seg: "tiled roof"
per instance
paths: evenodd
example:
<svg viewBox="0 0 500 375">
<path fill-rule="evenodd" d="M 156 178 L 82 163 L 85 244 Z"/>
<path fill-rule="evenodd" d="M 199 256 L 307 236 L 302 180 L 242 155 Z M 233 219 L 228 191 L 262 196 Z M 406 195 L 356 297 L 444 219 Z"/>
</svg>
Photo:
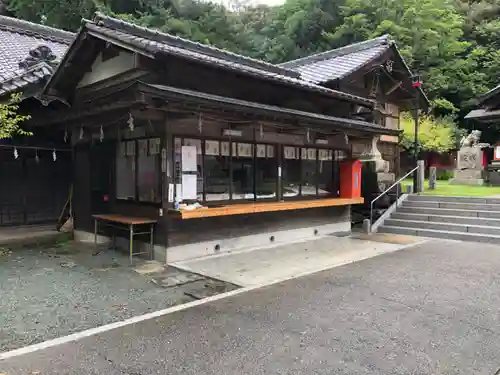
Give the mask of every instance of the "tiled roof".
<svg viewBox="0 0 500 375">
<path fill-rule="evenodd" d="M 500 85 L 497 85 L 497 86 L 480 96 L 478 101 L 480 105 L 484 104 L 487 101 L 497 95 L 500 91 Z"/>
<path fill-rule="evenodd" d="M 281 67 L 294 70 L 300 73 L 301 78 L 310 82 L 317 84 L 326 82 L 331 80 L 343 78 L 384 53 L 392 46 L 392 42 L 387 34 L 380 37 L 366 41 L 349 45 L 347 46 L 280 64 Z"/>
<path fill-rule="evenodd" d="M 28 86 L 32 84 L 36 84 L 42 80 L 49 78 L 53 73 L 53 68 L 48 64 L 44 62 L 40 63 L 23 71 L 18 71 L 8 76 L 4 76 L 3 80 L 0 83 L 0 96 L 13 92 L 20 91 Z"/>
<path fill-rule="evenodd" d="M 42 45 L 48 47 L 58 61 L 64 54 L 74 37 L 74 34 L 60 30 L 5 16 L 0 16 L 0 85 L 0 95 L 7 92 L 6 88 L 8 85 L 4 87 L 3 83 L 19 76 L 23 82 L 28 82 L 40 75 L 46 78 L 48 66 L 42 67 L 37 71 L 31 64 L 28 69 L 20 67 L 20 63 L 30 56 L 30 51 L 34 50 Z M 16 87 L 20 84 L 20 87 L 26 85 L 17 80 Z"/>
<path fill-rule="evenodd" d="M 142 27 L 97 13 L 92 21 L 86 21 L 81 33 L 88 33 L 92 36 L 122 45 L 124 44 L 143 53 L 147 53 L 153 57 L 164 54 L 177 56 L 186 59 L 224 68 L 239 73 L 249 74 L 253 76 L 289 85 L 330 95 L 334 97 L 351 101 L 368 106 L 373 106 L 374 102 L 368 99 L 323 87 L 300 79 L 300 75 L 292 70 L 210 46 L 194 42 L 168 34 Z"/>
</svg>

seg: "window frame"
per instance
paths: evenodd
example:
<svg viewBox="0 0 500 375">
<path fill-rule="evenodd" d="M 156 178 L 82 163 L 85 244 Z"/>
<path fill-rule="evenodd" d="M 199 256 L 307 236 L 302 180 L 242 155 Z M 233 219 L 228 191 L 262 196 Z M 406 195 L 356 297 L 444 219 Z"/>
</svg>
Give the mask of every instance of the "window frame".
<svg viewBox="0 0 500 375">
<path fill-rule="evenodd" d="M 309 200 L 336 198 L 339 196 L 335 193 L 319 195 L 319 150 L 327 150 L 332 152 L 332 180 L 335 186 L 340 186 L 340 175 L 335 176 L 336 164 L 338 169 L 341 161 L 336 157 L 338 152 L 343 152 L 345 155 L 344 161 L 349 158 L 350 153 L 349 149 L 335 148 L 330 145 L 322 145 L 314 144 L 302 145 L 265 142 L 254 140 L 205 135 L 182 134 L 172 134 L 172 146 L 171 155 L 174 167 L 172 172 L 172 176 L 174 188 L 174 201 L 177 194 L 177 186 L 178 177 L 175 168 L 175 139 L 181 139 L 181 146 L 184 146 L 184 139 L 201 140 L 202 172 L 203 190 L 201 203 L 208 207 L 212 206 L 245 203 L 276 202 L 280 201 Z M 293 147 L 299 150 L 300 162 L 300 175 L 302 179 L 302 155 L 301 148 L 316 149 L 315 169 L 316 183 L 315 182 L 316 195 L 302 195 L 302 181 L 299 187 L 299 195 L 292 197 L 283 197 L 284 147 Z M 207 175 L 206 172 L 206 141 L 229 142 L 229 184 L 228 188 L 229 192 L 229 199 L 225 200 L 206 200 Z M 233 199 L 233 164 L 232 160 L 233 152 L 233 148 L 232 143 L 246 143 L 252 145 L 253 165 L 253 186 L 254 198 L 248 199 Z M 274 146 L 274 158 L 276 170 L 275 186 L 276 196 L 272 198 L 264 198 L 258 199 L 256 195 L 256 172 L 256 159 L 257 145 Z M 281 176 L 278 169 L 281 168 Z"/>
<path fill-rule="evenodd" d="M 338 195 L 334 193 L 320 195 L 319 192 L 319 150 L 327 150 L 332 152 L 332 180 L 337 187 L 337 183 L 335 175 L 335 166 L 339 164 L 342 160 L 338 160 L 336 157 L 336 152 L 341 151 L 348 155 L 348 151 L 343 149 L 328 147 L 330 145 L 305 145 L 281 144 L 281 152 L 284 161 L 284 151 L 285 147 L 293 147 L 299 150 L 300 170 L 300 176 L 299 195 L 292 197 L 286 197 L 283 195 L 283 191 L 281 192 L 282 198 L 285 201 L 312 200 L 334 198 L 338 198 Z M 316 195 L 302 195 L 302 189 L 303 167 L 302 160 L 302 148 L 311 149 L 315 149 L 316 151 L 315 176 L 316 182 L 315 186 L 316 190 Z M 340 174 L 337 179 L 340 181 Z M 285 173 L 282 169 L 282 175 Z M 348 159 L 347 155 L 344 160 Z M 282 190 L 286 187 L 282 186 Z"/>
<path fill-rule="evenodd" d="M 277 202 L 279 197 L 278 190 L 279 175 L 278 170 L 279 164 L 279 153 L 280 144 L 235 138 L 230 138 L 219 136 L 209 136 L 186 134 L 174 134 L 172 137 L 172 146 L 173 144 L 172 157 L 175 165 L 175 138 L 181 139 L 181 146 L 184 145 L 184 139 L 192 139 L 201 140 L 202 160 L 203 186 L 203 191 L 201 203 L 207 206 L 215 205 L 228 204 L 268 202 Z M 205 141 L 229 142 L 229 156 L 230 160 L 229 165 L 229 200 L 206 200 L 206 188 L 207 184 L 206 173 L 206 150 Z M 248 199 L 233 199 L 233 164 L 231 160 L 233 155 L 233 150 L 232 143 L 246 143 L 252 145 L 252 168 L 254 198 Z M 258 144 L 273 146 L 275 155 L 274 159 L 276 163 L 276 176 L 275 183 L 276 197 L 272 198 L 265 198 L 257 199 L 255 194 L 256 186 L 256 149 Z M 173 180 L 176 181 L 178 177 L 174 167 L 173 176 Z M 177 188 L 174 182 L 174 200 L 177 195 Z"/>
<path fill-rule="evenodd" d="M 152 206 L 161 207 L 163 203 L 163 188 L 162 169 L 161 165 L 162 161 L 162 155 L 163 141 L 161 136 L 144 136 L 142 137 L 122 139 L 116 142 L 116 147 L 114 163 L 114 179 L 115 183 L 114 194 L 116 201 L 122 203 L 138 204 L 148 206 Z M 156 171 L 158 178 L 158 185 L 159 201 L 155 202 L 149 201 L 141 201 L 139 198 L 139 165 L 138 161 L 139 155 L 139 140 L 160 139 L 160 149 L 158 155 L 154 155 L 158 158 L 157 163 Z M 134 176 L 134 199 L 119 198 L 117 194 L 117 186 L 118 182 L 117 175 L 117 153 L 120 148 L 120 143 L 126 143 L 131 141 L 135 142 L 135 148 L 134 161 L 135 165 Z"/>
</svg>

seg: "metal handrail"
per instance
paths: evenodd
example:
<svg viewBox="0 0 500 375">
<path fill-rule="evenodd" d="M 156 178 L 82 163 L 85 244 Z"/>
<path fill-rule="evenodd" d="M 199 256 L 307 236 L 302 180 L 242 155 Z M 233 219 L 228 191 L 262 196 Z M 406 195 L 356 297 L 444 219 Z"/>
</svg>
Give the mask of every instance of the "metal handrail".
<svg viewBox="0 0 500 375">
<path fill-rule="evenodd" d="M 399 183 L 420 168 L 419 167 L 418 164 L 416 167 L 399 179 L 397 181 L 371 201 L 370 206 L 370 229 L 373 223 L 373 206 L 376 201 L 380 198 L 386 194 L 395 186 L 397 186 L 397 194 L 396 196 L 398 200 L 399 198 Z M 396 206 L 397 204 L 397 199 L 396 201 Z"/>
</svg>

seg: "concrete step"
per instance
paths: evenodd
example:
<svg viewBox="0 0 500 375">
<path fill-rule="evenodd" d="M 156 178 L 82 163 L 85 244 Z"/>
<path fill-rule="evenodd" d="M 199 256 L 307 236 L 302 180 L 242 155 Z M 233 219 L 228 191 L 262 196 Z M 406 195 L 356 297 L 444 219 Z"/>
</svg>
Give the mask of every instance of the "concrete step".
<svg viewBox="0 0 500 375">
<path fill-rule="evenodd" d="M 425 237 L 446 239 L 486 243 L 495 244 L 500 244 L 500 235 L 490 235 L 471 233 L 456 232 L 450 231 L 444 231 L 427 229 L 385 226 L 379 228 L 379 232 L 403 235 L 408 235 Z"/>
<path fill-rule="evenodd" d="M 432 215 L 451 216 L 469 217 L 488 218 L 500 219 L 500 211 L 492 211 L 470 210 L 460 209 L 462 210 L 454 209 L 435 208 L 431 208 L 412 206 L 407 206 L 401 205 L 397 210 L 398 213 L 411 213 Z"/>
<path fill-rule="evenodd" d="M 395 219 L 390 218 L 384 222 L 384 226 L 409 228 L 417 230 L 421 229 L 454 232 L 481 234 L 492 235 L 496 235 L 500 237 L 500 227 L 476 225 L 461 224 L 420 221 L 415 221 Z"/>
<path fill-rule="evenodd" d="M 465 216 L 441 215 L 430 215 L 426 213 L 407 213 L 397 211 L 391 215 L 391 219 L 407 220 L 412 221 L 421 221 L 443 223 L 450 223 L 461 224 L 476 225 L 485 226 L 500 227 L 500 219 L 490 218 L 469 217 Z"/>
<path fill-rule="evenodd" d="M 463 203 L 469 203 L 492 204 L 500 204 L 500 198 L 478 197 L 462 197 L 448 196 L 444 196 L 414 195 L 408 196 L 408 201 L 415 202 L 440 202 Z"/>
<path fill-rule="evenodd" d="M 459 210 L 477 210 L 492 211 L 496 211 L 500 212 L 500 204 L 474 203 L 462 203 L 452 202 L 430 201 L 410 201 L 406 200 L 408 201 L 403 202 L 402 207 L 408 207 L 431 208 L 439 208 Z"/>
</svg>

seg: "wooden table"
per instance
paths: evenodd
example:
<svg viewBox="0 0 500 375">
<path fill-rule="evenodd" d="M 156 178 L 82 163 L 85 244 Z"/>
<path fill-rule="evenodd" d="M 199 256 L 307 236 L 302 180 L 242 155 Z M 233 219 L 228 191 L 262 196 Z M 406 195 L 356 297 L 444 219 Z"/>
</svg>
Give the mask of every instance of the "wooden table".
<svg viewBox="0 0 500 375">
<path fill-rule="evenodd" d="M 98 225 L 99 221 L 103 222 L 105 226 L 120 230 L 127 230 L 129 233 L 129 259 L 131 265 L 132 263 L 133 256 L 144 254 L 149 254 L 151 260 L 153 256 L 154 244 L 154 226 L 158 221 L 150 218 L 131 217 L 113 214 L 106 215 L 102 214 L 92 215 L 94 222 L 94 237 L 95 245 L 97 245 L 97 241 Z M 133 249 L 134 237 L 139 235 L 143 235 L 148 233 L 150 236 L 150 244 L 149 251 L 134 253 Z M 134 230 L 138 226 L 149 226 L 149 231 L 145 232 L 138 232 Z M 115 246 L 116 237 L 113 231 L 113 249 Z"/>
</svg>

